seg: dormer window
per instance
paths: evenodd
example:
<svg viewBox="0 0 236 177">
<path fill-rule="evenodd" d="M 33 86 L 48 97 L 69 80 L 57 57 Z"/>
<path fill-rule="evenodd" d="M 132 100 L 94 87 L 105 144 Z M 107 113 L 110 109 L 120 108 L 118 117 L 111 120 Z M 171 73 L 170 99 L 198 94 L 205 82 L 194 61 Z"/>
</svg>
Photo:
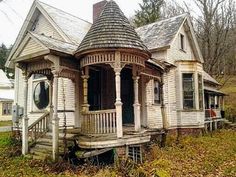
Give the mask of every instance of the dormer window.
<svg viewBox="0 0 236 177">
<path fill-rule="evenodd" d="M 184 51 L 185 51 L 185 36 L 182 34 L 180 34 L 180 49 Z"/>
</svg>

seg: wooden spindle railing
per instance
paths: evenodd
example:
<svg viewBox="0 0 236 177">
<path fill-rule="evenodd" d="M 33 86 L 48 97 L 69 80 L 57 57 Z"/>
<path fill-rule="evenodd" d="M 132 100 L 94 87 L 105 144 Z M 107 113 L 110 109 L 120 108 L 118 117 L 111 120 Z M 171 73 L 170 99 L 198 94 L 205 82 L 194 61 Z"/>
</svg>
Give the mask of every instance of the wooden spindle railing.
<svg viewBox="0 0 236 177">
<path fill-rule="evenodd" d="M 88 113 L 83 114 L 82 119 L 81 132 L 87 134 L 111 134 L 116 133 L 116 110 L 114 109 L 110 110 L 92 111 L 86 112 Z"/>
<path fill-rule="evenodd" d="M 38 138 L 39 138 L 46 134 L 47 131 L 48 133 L 49 119 L 50 115 L 49 112 L 45 112 L 43 115 L 32 124 L 28 127 L 29 136 L 31 141 L 34 142 L 36 142 Z"/>
</svg>

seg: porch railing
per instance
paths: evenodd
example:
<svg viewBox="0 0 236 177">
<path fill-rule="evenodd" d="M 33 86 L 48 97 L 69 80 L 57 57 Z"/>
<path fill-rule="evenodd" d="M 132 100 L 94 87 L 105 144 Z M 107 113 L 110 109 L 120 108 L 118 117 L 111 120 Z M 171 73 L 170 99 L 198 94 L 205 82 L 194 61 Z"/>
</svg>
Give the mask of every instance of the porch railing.
<svg viewBox="0 0 236 177">
<path fill-rule="evenodd" d="M 45 113 L 32 124 L 28 127 L 29 136 L 31 141 L 34 142 L 36 142 L 38 138 L 39 138 L 46 134 L 47 131 L 48 133 L 48 129 L 50 113 L 48 112 L 47 112 Z"/>
<path fill-rule="evenodd" d="M 218 119 L 222 118 L 221 114 L 221 110 L 217 109 L 205 109 L 205 119 Z"/>
<path fill-rule="evenodd" d="M 111 134 L 116 133 L 117 129 L 116 122 L 116 110 L 114 109 L 110 110 L 92 111 L 86 112 L 88 113 L 83 114 L 82 119 L 81 132 L 87 134 Z"/>
</svg>

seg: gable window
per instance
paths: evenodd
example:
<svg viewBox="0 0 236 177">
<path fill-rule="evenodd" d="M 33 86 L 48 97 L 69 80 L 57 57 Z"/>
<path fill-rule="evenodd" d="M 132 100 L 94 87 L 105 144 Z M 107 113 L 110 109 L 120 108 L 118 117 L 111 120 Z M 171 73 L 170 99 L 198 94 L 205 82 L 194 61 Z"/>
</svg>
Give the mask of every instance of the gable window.
<svg viewBox="0 0 236 177">
<path fill-rule="evenodd" d="M 160 86 L 160 83 L 156 80 L 154 80 L 154 103 L 156 104 L 160 104 L 161 102 Z"/>
<path fill-rule="evenodd" d="M 182 75 L 183 81 L 182 79 L 183 83 L 183 108 L 186 109 L 194 109 L 195 107 L 195 101 L 194 97 L 195 99 L 194 86 L 194 74 L 192 73 L 185 73 Z"/>
<path fill-rule="evenodd" d="M 199 101 L 199 109 L 203 109 L 203 86 L 202 79 L 202 75 L 198 74 L 198 87 Z"/>
<path fill-rule="evenodd" d="M 2 115 L 11 115 L 11 114 L 12 110 L 11 112 L 12 108 L 12 103 L 2 103 Z"/>
<path fill-rule="evenodd" d="M 185 36 L 182 34 L 180 34 L 180 49 L 184 51 L 185 49 Z"/>
</svg>

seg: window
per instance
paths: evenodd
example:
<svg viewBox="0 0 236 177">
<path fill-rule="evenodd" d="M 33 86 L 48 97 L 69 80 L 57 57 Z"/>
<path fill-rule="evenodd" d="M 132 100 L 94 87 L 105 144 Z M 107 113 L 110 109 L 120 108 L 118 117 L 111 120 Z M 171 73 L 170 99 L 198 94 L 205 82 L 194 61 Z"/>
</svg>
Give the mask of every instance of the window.
<svg viewBox="0 0 236 177">
<path fill-rule="evenodd" d="M 12 109 L 12 103 L 2 103 L 2 115 L 11 115 Z"/>
<path fill-rule="evenodd" d="M 183 34 L 180 34 L 180 48 L 181 50 L 185 50 L 185 39 Z"/>
<path fill-rule="evenodd" d="M 194 103 L 195 101 L 194 96 L 195 98 L 194 89 L 194 80 L 193 75 L 194 77 L 193 73 L 188 73 L 183 74 L 183 108 L 186 109 L 191 109 L 195 108 L 195 104 Z"/>
<path fill-rule="evenodd" d="M 160 104 L 161 102 L 161 94 L 160 90 L 161 88 L 160 87 L 160 83 L 156 80 L 154 80 L 154 103 L 156 104 Z"/>
<path fill-rule="evenodd" d="M 198 74 L 198 87 L 199 101 L 199 109 L 203 109 L 203 86 L 202 79 L 202 75 Z"/>
<path fill-rule="evenodd" d="M 139 146 L 129 146 L 128 149 L 128 158 L 132 159 L 134 162 L 138 163 L 142 163 L 142 158 L 141 147 Z"/>
<path fill-rule="evenodd" d="M 43 81 L 40 82 L 35 86 L 33 98 L 34 100 L 34 102 L 37 108 L 41 110 L 42 109 L 46 108 L 48 106 L 49 102 L 49 86 L 47 82 Z"/>
</svg>

